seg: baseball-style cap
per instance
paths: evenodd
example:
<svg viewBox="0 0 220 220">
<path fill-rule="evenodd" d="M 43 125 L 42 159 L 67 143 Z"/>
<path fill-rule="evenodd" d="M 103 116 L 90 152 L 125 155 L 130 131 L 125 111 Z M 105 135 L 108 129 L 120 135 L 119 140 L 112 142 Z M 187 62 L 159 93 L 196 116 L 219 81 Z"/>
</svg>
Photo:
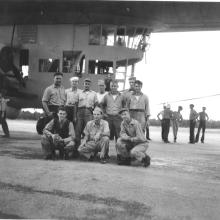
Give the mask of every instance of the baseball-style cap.
<svg viewBox="0 0 220 220">
<path fill-rule="evenodd" d="M 84 82 L 91 82 L 91 79 L 90 78 L 86 78 L 85 77 Z"/>
<path fill-rule="evenodd" d="M 119 114 L 121 114 L 125 111 L 129 112 L 129 109 L 127 108 L 122 108 L 119 112 Z"/>
<path fill-rule="evenodd" d="M 98 85 L 105 85 L 104 80 L 98 80 Z"/>
</svg>

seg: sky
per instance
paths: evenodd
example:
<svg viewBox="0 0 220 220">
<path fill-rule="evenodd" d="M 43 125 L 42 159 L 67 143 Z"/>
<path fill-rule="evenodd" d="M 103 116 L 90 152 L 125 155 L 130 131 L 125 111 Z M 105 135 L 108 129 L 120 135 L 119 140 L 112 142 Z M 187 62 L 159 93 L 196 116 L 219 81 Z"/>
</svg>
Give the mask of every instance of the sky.
<svg viewBox="0 0 220 220">
<path fill-rule="evenodd" d="M 189 104 L 193 103 L 195 105 L 194 109 L 198 112 L 200 112 L 203 106 L 206 106 L 209 118 L 213 120 L 220 120 L 220 95 L 212 97 L 179 102 L 173 102 L 180 100 L 220 94 L 220 31 L 210 31 L 208 32 L 188 32 L 166 33 L 152 33 L 150 39 L 150 46 L 143 60 L 136 65 L 135 72 L 135 76 L 143 82 L 143 86 L 142 91 L 149 96 L 151 113 L 151 118 L 156 118 L 158 112 L 162 110 L 163 105 L 160 103 L 169 102 L 172 110 L 176 110 L 179 105 L 183 106 L 182 116 L 187 120 L 189 116 Z"/>
</svg>

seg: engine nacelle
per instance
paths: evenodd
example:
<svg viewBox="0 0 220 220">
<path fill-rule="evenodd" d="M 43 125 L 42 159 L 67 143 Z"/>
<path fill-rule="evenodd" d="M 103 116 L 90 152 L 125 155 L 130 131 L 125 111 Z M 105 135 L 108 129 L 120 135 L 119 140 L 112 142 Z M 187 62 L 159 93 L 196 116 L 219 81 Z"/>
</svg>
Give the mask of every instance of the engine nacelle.
<svg viewBox="0 0 220 220">
<path fill-rule="evenodd" d="M 7 106 L 6 111 L 7 118 L 12 119 L 16 119 L 20 113 L 21 111 L 21 109 L 18 109 L 13 107 Z"/>
</svg>

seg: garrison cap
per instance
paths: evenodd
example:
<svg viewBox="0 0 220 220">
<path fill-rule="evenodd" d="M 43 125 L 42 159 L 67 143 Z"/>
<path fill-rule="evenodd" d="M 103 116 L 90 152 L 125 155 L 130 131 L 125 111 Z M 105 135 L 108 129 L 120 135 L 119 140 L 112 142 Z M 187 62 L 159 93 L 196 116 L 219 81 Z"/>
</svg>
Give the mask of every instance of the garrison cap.
<svg viewBox="0 0 220 220">
<path fill-rule="evenodd" d="M 103 112 L 101 108 L 97 106 L 98 107 L 94 107 L 96 108 L 92 111 L 94 112 L 98 112 L 97 111 L 101 113 L 102 115 L 103 113 Z"/>
<path fill-rule="evenodd" d="M 85 77 L 84 82 L 91 82 L 91 79 L 90 78 L 86 78 Z"/>
<path fill-rule="evenodd" d="M 119 112 L 119 114 L 121 114 L 125 111 L 129 112 L 129 109 L 127 108 L 122 108 Z"/>
</svg>

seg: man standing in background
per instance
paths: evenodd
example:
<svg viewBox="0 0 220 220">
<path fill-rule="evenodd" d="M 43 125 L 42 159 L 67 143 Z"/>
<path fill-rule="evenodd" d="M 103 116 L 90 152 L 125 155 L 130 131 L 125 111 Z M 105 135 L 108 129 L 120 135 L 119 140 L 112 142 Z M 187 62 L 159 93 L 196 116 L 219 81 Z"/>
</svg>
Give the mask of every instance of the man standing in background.
<svg viewBox="0 0 220 220">
<path fill-rule="evenodd" d="M 182 106 L 178 106 L 178 111 L 174 111 L 173 113 L 172 122 L 173 134 L 174 138 L 174 142 L 176 142 L 178 129 L 179 125 L 179 122 L 180 124 L 183 120 L 183 118 L 181 114 L 182 108 L 183 110 Z"/>
<path fill-rule="evenodd" d="M 202 128 L 202 132 L 201 143 L 204 143 L 205 132 L 206 126 L 206 121 L 209 120 L 208 114 L 204 111 L 206 111 L 206 107 L 202 107 L 202 112 L 199 112 L 198 117 L 199 115 L 199 125 L 197 133 L 195 142 L 198 142 L 199 140 L 200 131 Z"/>
<path fill-rule="evenodd" d="M 194 110 L 194 105 L 192 104 L 190 104 L 190 110 L 189 121 L 190 131 L 189 142 L 190 144 L 194 144 L 195 143 L 194 132 L 196 124 L 196 121 L 198 117 L 198 113 Z"/>
<path fill-rule="evenodd" d="M 67 119 L 72 122 L 73 122 L 74 127 L 76 126 L 76 122 L 77 108 L 79 97 L 79 93 L 83 90 L 78 89 L 79 78 L 77 77 L 72 77 L 71 79 L 70 77 L 71 88 L 65 90 L 66 99 L 66 103 Z"/>
<path fill-rule="evenodd" d="M 98 91 L 97 93 L 97 97 L 99 105 L 100 104 L 106 94 L 108 94 L 107 90 L 106 92 L 105 89 L 106 88 L 105 85 L 104 80 L 98 80 L 99 93 Z"/>
</svg>

